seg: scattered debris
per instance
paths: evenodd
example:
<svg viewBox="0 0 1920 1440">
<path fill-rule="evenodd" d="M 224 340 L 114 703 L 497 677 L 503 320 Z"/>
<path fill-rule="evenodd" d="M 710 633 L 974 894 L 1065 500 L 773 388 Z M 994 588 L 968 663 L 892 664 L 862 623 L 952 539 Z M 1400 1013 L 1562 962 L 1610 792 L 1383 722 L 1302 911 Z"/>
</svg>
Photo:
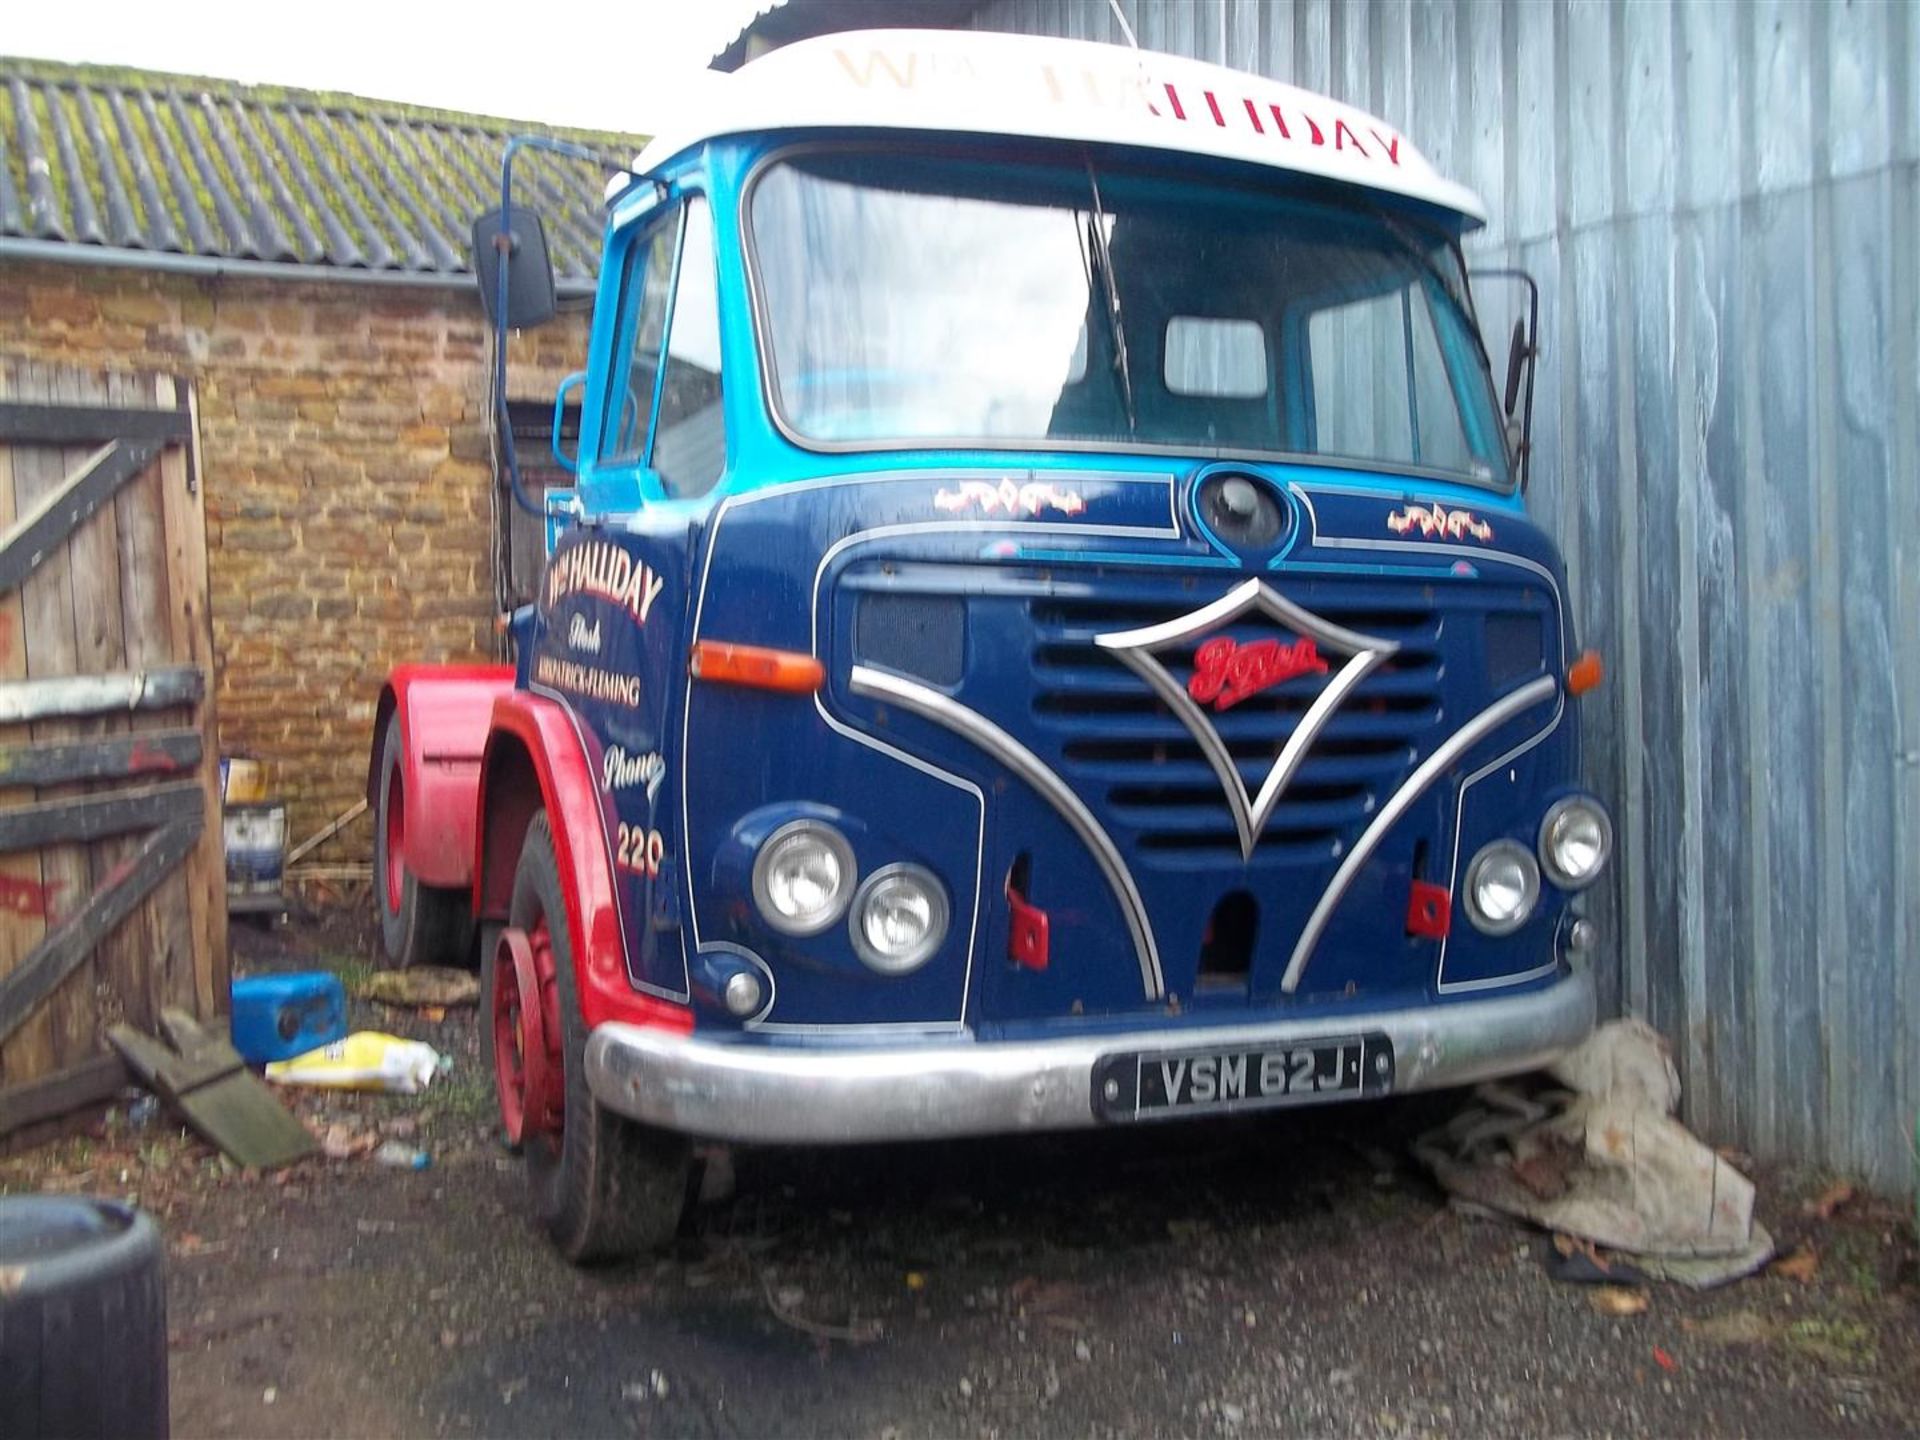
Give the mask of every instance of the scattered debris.
<svg viewBox="0 0 1920 1440">
<path fill-rule="evenodd" d="M 1680 1368 L 1677 1361 L 1666 1349 L 1655 1345 L 1652 1350 L 1653 1358 L 1662 1369 L 1672 1373 Z"/>
<path fill-rule="evenodd" d="M 276 1084 L 407 1094 L 423 1091 L 437 1074 L 450 1067 L 450 1062 L 427 1044 L 377 1032 L 363 1031 L 286 1061 L 271 1063 L 265 1067 L 266 1078 Z"/>
<path fill-rule="evenodd" d="M 1643 1285 L 1649 1282 L 1649 1276 L 1625 1260 L 1603 1255 L 1591 1241 L 1564 1234 L 1554 1234 L 1547 1257 L 1546 1267 L 1551 1278 L 1568 1283 L 1604 1285 Z"/>
<path fill-rule="evenodd" d="M 193 1018 L 181 1010 L 162 1010 L 161 1023 L 173 1050 L 126 1024 L 112 1026 L 107 1037 L 131 1070 L 195 1131 L 208 1139 L 240 1165 L 266 1170 L 288 1165 L 315 1152 L 316 1139 L 246 1067 L 244 1060 L 223 1035 L 203 1030 Z"/>
<path fill-rule="evenodd" d="M 1772 1237 L 1753 1217 L 1754 1185 L 1673 1118 L 1680 1094 L 1678 1076 L 1664 1041 L 1642 1021 L 1609 1022 L 1551 1068 L 1555 1078 L 1573 1088 L 1530 1095 L 1510 1085 L 1484 1085 L 1475 1092 L 1476 1103 L 1418 1141 L 1414 1151 L 1454 1197 L 1630 1255 L 1638 1272 L 1703 1289 L 1756 1271 L 1773 1253 Z M 1587 1267 L 1577 1264 L 1555 1268 L 1576 1273 Z"/>
<path fill-rule="evenodd" d="M 1682 1327 L 1696 1338 L 1709 1343 L 1725 1345 L 1765 1344 L 1775 1338 L 1779 1328 L 1752 1310 L 1742 1310 L 1698 1320 L 1682 1320 Z"/>
<path fill-rule="evenodd" d="M 762 1275 L 762 1289 L 769 1309 L 776 1319 L 794 1329 L 823 1340 L 837 1340 L 858 1344 L 870 1343 L 882 1337 L 882 1328 L 877 1320 L 857 1321 L 847 1325 L 837 1325 L 814 1321 L 798 1314 L 787 1304 L 782 1303 L 792 1293 L 795 1305 L 805 1294 L 792 1287 L 784 1287 L 777 1297 L 770 1276 Z"/>
<path fill-rule="evenodd" d="M 1804 1242 L 1790 1254 L 1775 1261 L 1768 1269 L 1768 1274 L 1787 1279 L 1791 1279 L 1803 1284 L 1811 1283 L 1820 1269 L 1820 1253 L 1811 1243 Z"/>
<path fill-rule="evenodd" d="M 400 1141 L 390 1139 L 379 1144 L 373 1152 L 373 1158 L 377 1164 L 390 1167 L 423 1171 L 431 1165 L 431 1156 L 425 1150 L 417 1149 Z"/>
<path fill-rule="evenodd" d="M 329 1125 L 321 1137 L 321 1149 L 328 1159 L 347 1160 L 372 1151 L 380 1143 L 378 1133 L 358 1129 L 344 1122 L 335 1122 Z"/>
<path fill-rule="evenodd" d="M 373 972 L 355 991 L 360 997 L 398 1008 L 435 1007 L 443 1012 L 448 1008 L 478 1004 L 479 981 L 472 972 L 448 967 L 415 966 L 405 969 Z"/>
<path fill-rule="evenodd" d="M 1855 1198 L 1857 1188 L 1850 1182 L 1842 1180 L 1831 1184 L 1816 1197 L 1805 1202 L 1802 1207 L 1803 1214 L 1825 1221 L 1832 1219 L 1835 1213 Z"/>
<path fill-rule="evenodd" d="M 1646 1291 L 1614 1285 L 1602 1285 L 1592 1290 L 1589 1295 L 1589 1302 L 1594 1310 L 1603 1315 L 1614 1317 L 1628 1317 L 1643 1314 L 1649 1309 L 1650 1302 Z"/>
</svg>

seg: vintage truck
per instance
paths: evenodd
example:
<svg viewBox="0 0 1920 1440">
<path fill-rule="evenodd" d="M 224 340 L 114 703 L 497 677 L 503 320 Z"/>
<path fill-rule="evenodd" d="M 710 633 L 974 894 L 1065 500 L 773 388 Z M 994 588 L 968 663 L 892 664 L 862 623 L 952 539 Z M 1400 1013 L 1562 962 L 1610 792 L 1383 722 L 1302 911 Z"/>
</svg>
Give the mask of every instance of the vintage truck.
<svg viewBox="0 0 1920 1440">
<path fill-rule="evenodd" d="M 1561 558 L 1522 504 L 1534 325 L 1516 324 L 1501 405 L 1459 248 L 1485 212 L 1388 124 L 1329 99 L 1233 70 L 1118 47 L 995 35 L 887 31 L 826 36 L 755 59 L 612 183 L 571 488 L 546 494 L 550 554 L 536 602 L 511 615 L 512 667 L 400 667 L 382 694 L 370 777 L 386 943 L 398 963 L 480 951 L 487 1032 L 505 1135 L 523 1151 L 539 1216 L 571 1259 L 616 1255 L 672 1233 L 696 1162 L 714 1143 L 840 1144 L 1143 1124 L 1448 1086 L 1536 1067 L 1593 1027 L 1595 930 L 1579 903 L 1610 857 L 1609 814 L 1579 783 L 1577 697 L 1602 679 L 1598 657 L 1576 654 Z M 540 318 L 539 227 L 505 201 L 492 234 L 497 325 Z"/>
</svg>

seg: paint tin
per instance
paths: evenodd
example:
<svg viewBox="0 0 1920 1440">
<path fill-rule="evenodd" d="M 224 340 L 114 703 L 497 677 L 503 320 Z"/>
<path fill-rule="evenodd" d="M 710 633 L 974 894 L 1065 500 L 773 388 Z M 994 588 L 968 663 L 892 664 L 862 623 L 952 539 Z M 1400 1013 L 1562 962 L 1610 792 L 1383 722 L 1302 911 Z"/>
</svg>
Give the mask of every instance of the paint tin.
<svg viewBox="0 0 1920 1440">
<path fill-rule="evenodd" d="M 223 825 L 229 894 L 272 894 L 281 890 L 287 829 L 285 805 L 279 802 L 249 804 L 230 804 L 225 808 Z"/>
<path fill-rule="evenodd" d="M 267 768 L 264 762 L 247 756 L 225 756 L 220 761 L 223 800 L 228 806 L 257 805 L 265 803 L 268 783 Z"/>
</svg>

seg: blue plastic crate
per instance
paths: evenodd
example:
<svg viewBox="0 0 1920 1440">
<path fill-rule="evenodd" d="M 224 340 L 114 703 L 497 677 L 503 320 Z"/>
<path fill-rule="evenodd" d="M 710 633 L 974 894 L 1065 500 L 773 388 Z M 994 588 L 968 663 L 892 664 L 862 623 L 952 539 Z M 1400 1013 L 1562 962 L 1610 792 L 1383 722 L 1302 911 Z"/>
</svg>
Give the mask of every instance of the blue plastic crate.
<svg viewBox="0 0 1920 1440">
<path fill-rule="evenodd" d="M 250 1064 L 287 1059 L 342 1038 L 347 1034 L 345 991 L 338 977 L 328 972 L 303 972 L 236 979 L 232 985 L 231 1033 L 234 1046 Z"/>
</svg>

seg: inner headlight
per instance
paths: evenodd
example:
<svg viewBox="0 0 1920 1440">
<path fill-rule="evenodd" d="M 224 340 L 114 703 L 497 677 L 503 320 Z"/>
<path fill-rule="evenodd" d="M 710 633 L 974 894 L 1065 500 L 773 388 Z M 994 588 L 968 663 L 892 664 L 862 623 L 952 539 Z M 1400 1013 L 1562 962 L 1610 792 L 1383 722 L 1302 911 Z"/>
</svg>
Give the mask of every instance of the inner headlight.
<svg viewBox="0 0 1920 1440">
<path fill-rule="evenodd" d="M 902 975 L 920 967 L 935 953 L 947 933 L 949 910 L 946 892 L 936 877 L 921 867 L 903 864 L 885 867 L 867 878 L 855 899 L 850 925 L 853 947 L 864 964 L 884 975 Z"/>
<path fill-rule="evenodd" d="M 1613 839 L 1610 819 L 1605 810 L 1590 798 L 1575 796 L 1560 800 L 1547 812 L 1540 831 L 1539 852 L 1547 876 L 1563 889 L 1582 889 L 1595 881 L 1609 859 Z"/>
<path fill-rule="evenodd" d="M 769 926 L 786 934 L 801 936 L 817 934 L 833 925 L 846 910 L 854 887 L 856 868 L 850 845 L 836 829 L 819 821 L 796 820 L 778 828 L 761 846 L 754 860 L 751 889 L 758 908 Z"/>
<path fill-rule="evenodd" d="M 1505 936 L 1519 929 L 1530 916 L 1539 898 L 1540 870 L 1532 854 L 1513 840 L 1494 840 L 1475 856 L 1467 875 L 1465 900 L 1469 918 L 1477 929 L 1491 936 Z"/>
</svg>

